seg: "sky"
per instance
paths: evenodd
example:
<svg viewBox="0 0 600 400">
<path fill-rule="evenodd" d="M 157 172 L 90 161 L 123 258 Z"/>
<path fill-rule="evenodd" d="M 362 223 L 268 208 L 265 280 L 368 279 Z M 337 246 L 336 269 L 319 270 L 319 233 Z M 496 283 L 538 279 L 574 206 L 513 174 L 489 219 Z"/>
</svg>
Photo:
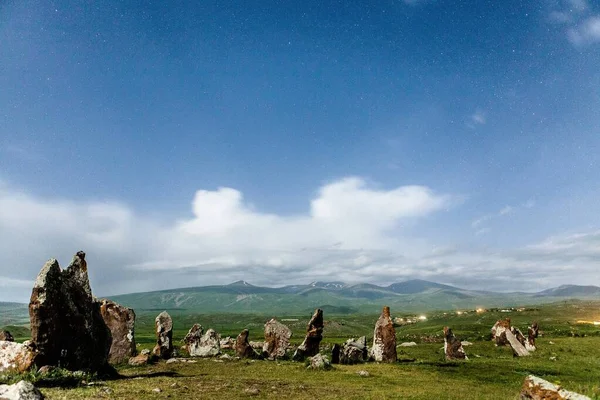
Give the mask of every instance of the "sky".
<svg viewBox="0 0 600 400">
<path fill-rule="evenodd" d="M 488 1 L 413 0 L 347 1 L 184 1 L 164 2 L 103 0 L 99 2 L 6 0 L 0 3 L 0 301 L 28 301 L 35 277 L 47 259 L 56 257 L 64 268 L 78 249 L 86 251 L 93 293 L 102 295 L 226 283 L 241 279 L 257 285 L 277 286 L 327 280 L 388 284 L 409 279 L 425 279 L 472 289 L 536 291 L 563 284 L 600 284 L 600 59 L 600 1 L 586 0 Z"/>
</svg>

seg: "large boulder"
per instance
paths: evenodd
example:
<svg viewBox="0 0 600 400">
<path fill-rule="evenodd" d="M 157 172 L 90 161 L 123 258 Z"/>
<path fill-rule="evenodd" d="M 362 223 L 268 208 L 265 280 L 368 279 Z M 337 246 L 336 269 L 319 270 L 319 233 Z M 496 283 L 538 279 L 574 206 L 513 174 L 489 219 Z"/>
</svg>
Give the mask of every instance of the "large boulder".
<svg viewBox="0 0 600 400">
<path fill-rule="evenodd" d="M 20 373 L 28 371 L 34 364 L 34 361 L 37 354 L 33 348 L 27 345 L 9 341 L 0 341 L 0 373 L 9 372 L 15 372 Z"/>
<path fill-rule="evenodd" d="M 5 341 L 14 342 L 14 338 L 10 332 L 6 330 L 0 330 L 0 341 Z"/>
<path fill-rule="evenodd" d="M 5 400 L 43 400 L 44 396 L 42 394 L 32 383 L 22 380 L 17 383 L 12 385 L 0 385 L 0 399 Z"/>
<path fill-rule="evenodd" d="M 293 358 L 295 360 L 301 360 L 307 357 L 311 357 L 317 355 L 319 352 L 319 346 L 323 336 L 324 323 L 323 316 L 323 310 L 317 308 L 307 326 L 307 332 L 304 340 L 294 353 Z"/>
<path fill-rule="evenodd" d="M 339 350 L 339 364 L 354 364 L 366 362 L 368 359 L 368 350 L 366 338 L 367 337 L 363 336 L 358 339 L 353 338 L 346 341 L 343 346 Z M 332 354 L 333 359 L 334 354 Z"/>
<path fill-rule="evenodd" d="M 275 319 L 270 319 L 264 326 L 264 335 L 265 339 L 262 350 L 266 358 L 271 359 L 275 359 L 285 357 L 287 349 L 289 348 L 289 342 L 293 332 L 285 325 L 279 322 Z"/>
<path fill-rule="evenodd" d="M 373 344 L 371 351 L 371 355 L 374 360 L 378 362 L 397 362 L 396 339 L 395 331 L 390 313 L 390 309 L 388 306 L 384 306 L 381 314 L 375 326 Z"/>
<path fill-rule="evenodd" d="M 136 316 L 134 310 L 120 305 L 110 300 L 104 299 L 99 300 L 100 312 L 104 321 L 110 330 L 112 337 L 112 343 L 109 354 L 109 362 L 113 364 L 118 364 L 126 362 L 132 357 L 136 355 L 136 350 L 135 333 L 134 329 Z"/>
<path fill-rule="evenodd" d="M 235 346 L 235 352 L 236 356 L 242 358 L 246 358 L 257 359 L 261 357 L 257 352 L 253 349 L 248 340 L 249 333 L 248 329 L 245 329 L 237 336 Z"/>
<path fill-rule="evenodd" d="M 541 378 L 532 375 L 528 375 L 525 380 L 519 397 L 523 400 L 591 400 L 589 397 L 573 392 L 568 391 Z"/>
<path fill-rule="evenodd" d="M 153 349 L 152 353 L 156 356 L 163 359 L 169 359 L 172 357 L 174 348 L 172 339 L 173 325 L 171 316 L 165 311 L 162 311 L 155 319 L 155 330 L 157 343 Z"/>
<path fill-rule="evenodd" d="M 452 331 L 449 327 L 444 327 L 444 348 L 445 356 L 446 360 L 464 360 L 468 359 L 464 350 L 461 340 L 455 337 Z"/>
<path fill-rule="evenodd" d="M 220 337 L 213 329 L 209 329 L 206 333 L 203 333 L 203 329 L 201 325 L 195 323 L 184 339 L 185 349 L 191 357 L 211 357 L 220 354 Z"/>
<path fill-rule="evenodd" d="M 81 251 L 74 256 L 68 268 L 62 271 L 57 260 L 51 259 L 45 264 L 38 275 L 33 288 L 29 306 L 32 341 L 37 351 L 35 364 L 39 366 L 50 365 L 72 370 L 84 370 L 96 372 L 112 371 L 108 363 L 108 359 L 112 341 L 111 333 L 102 317 L 99 304 L 94 301 L 89 281 L 85 253 Z"/>
<path fill-rule="evenodd" d="M 332 366 L 329 360 L 324 356 L 320 354 L 318 354 L 310 358 L 309 363 L 309 364 L 306 369 L 321 370 L 328 370 L 332 368 Z"/>
</svg>

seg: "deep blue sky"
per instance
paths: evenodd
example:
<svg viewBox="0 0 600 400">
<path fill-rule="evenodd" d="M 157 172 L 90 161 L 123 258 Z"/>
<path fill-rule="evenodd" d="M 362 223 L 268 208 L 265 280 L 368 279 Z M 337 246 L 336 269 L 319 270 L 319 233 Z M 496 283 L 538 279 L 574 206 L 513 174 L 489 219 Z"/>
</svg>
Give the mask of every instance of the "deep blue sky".
<svg viewBox="0 0 600 400">
<path fill-rule="evenodd" d="M 190 203 L 197 189 L 215 190 L 222 186 L 238 189 L 255 210 L 287 216 L 305 214 L 320 185 L 348 176 L 361 176 L 377 189 L 388 190 L 404 185 L 421 185 L 462 198 L 450 211 L 422 221 L 415 233 L 447 245 L 524 246 L 562 233 L 597 229 L 600 222 L 600 164 L 600 2 L 573 0 L 521 1 L 310 1 L 207 1 L 195 2 L 99 1 L 94 4 L 71 1 L 7 1 L 0 3 L 0 179 L 30 196 L 79 202 L 111 200 L 165 223 L 191 216 Z M 473 223 L 483 216 L 486 223 Z"/>
</svg>

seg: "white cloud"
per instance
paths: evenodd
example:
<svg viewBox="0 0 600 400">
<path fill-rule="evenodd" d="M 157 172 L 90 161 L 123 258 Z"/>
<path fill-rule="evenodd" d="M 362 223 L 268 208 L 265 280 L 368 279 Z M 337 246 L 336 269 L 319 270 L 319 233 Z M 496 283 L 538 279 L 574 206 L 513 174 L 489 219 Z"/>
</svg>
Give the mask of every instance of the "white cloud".
<svg viewBox="0 0 600 400">
<path fill-rule="evenodd" d="M 580 24 L 568 30 L 567 35 L 570 42 L 576 46 L 581 46 L 590 45 L 596 43 L 600 43 L 600 16 L 593 16 L 586 19 Z"/>
<path fill-rule="evenodd" d="M 65 266 L 75 251 L 83 248 L 88 254 L 93 285 L 101 292 L 124 292 L 160 288 L 162 284 L 185 286 L 190 284 L 225 283 L 232 277 L 245 273 L 246 268 L 262 271 L 255 281 L 270 282 L 284 282 L 289 276 L 289 270 L 309 269 L 312 275 L 333 275 L 343 271 L 351 274 L 380 258 L 391 249 L 409 254 L 416 250 L 415 241 L 403 241 L 397 228 L 402 220 L 423 217 L 448 207 L 453 200 L 451 196 L 441 195 L 424 186 L 404 186 L 389 190 L 375 189 L 359 178 L 351 177 L 322 186 L 310 205 L 309 213 L 293 216 L 282 216 L 254 211 L 244 200 L 241 192 L 230 188 L 220 188 L 214 191 L 199 190 L 192 203 L 193 218 L 162 226 L 150 218 L 137 215 L 127 206 L 113 202 L 86 203 L 38 198 L 5 185 L 0 187 L 0 274 L 18 280 L 33 279 L 47 258 L 56 257 Z M 193 269 L 197 276 L 190 281 L 186 274 Z"/>
<path fill-rule="evenodd" d="M 486 116 L 484 112 L 480 110 L 479 110 L 475 112 L 471 117 L 472 122 L 476 124 L 482 125 L 486 124 Z"/>
<path fill-rule="evenodd" d="M 500 216 L 509 214 L 513 212 L 514 210 L 514 208 L 510 206 L 507 205 L 500 210 L 498 214 L 500 215 Z"/>
<path fill-rule="evenodd" d="M 582 12 L 588 9 L 588 5 L 587 0 L 566 0 L 567 4 L 572 11 L 577 12 Z"/>
</svg>

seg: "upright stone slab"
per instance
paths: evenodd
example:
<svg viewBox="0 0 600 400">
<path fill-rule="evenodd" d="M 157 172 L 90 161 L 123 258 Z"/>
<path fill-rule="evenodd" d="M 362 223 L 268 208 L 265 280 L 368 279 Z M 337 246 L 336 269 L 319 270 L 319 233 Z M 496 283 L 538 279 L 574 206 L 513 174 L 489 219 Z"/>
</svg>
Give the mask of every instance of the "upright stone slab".
<svg viewBox="0 0 600 400">
<path fill-rule="evenodd" d="M 390 309 L 388 306 L 384 306 L 381 314 L 375 326 L 373 344 L 371 351 L 372 358 L 378 362 L 397 362 L 396 339 L 395 331 L 390 313 Z"/>
<path fill-rule="evenodd" d="M 535 339 L 538 337 L 539 333 L 539 328 L 537 322 L 533 322 L 533 324 L 532 325 L 528 327 L 528 334 L 527 341 L 525 345 L 525 348 L 530 352 L 535 351 L 536 349 Z"/>
<path fill-rule="evenodd" d="M 508 318 L 503 320 L 498 320 L 494 325 L 491 330 L 492 335 L 492 339 L 497 346 L 504 346 L 508 344 L 508 342 L 505 333 L 506 331 L 510 331 L 511 327 L 511 320 Z"/>
<path fill-rule="evenodd" d="M 173 324 L 170 315 L 166 311 L 162 311 L 155 319 L 155 328 L 157 344 L 155 346 L 153 350 L 153 354 L 158 357 L 164 359 L 170 359 L 173 354 L 173 345 L 172 336 Z"/>
<path fill-rule="evenodd" d="M 323 336 L 324 323 L 323 316 L 323 310 L 317 308 L 307 326 L 307 332 L 304 340 L 294 353 L 293 360 L 302 360 L 307 357 L 312 357 L 319 353 L 319 346 Z"/>
<path fill-rule="evenodd" d="M 264 335 L 265 339 L 263 347 L 263 354 L 269 359 L 275 359 L 285 357 L 287 349 L 289 348 L 289 341 L 292 335 L 291 330 L 286 326 L 275 319 L 271 319 L 264 325 Z"/>
<path fill-rule="evenodd" d="M 107 299 L 98 300 L 101 316 L 111 332 L 112 338 L 112 343 L 109 354 L 109 362 L 113 364 L 118 364 L 127 362 L 129 358 L 136 355 L 135 328 L 135 320 L 136 316 L 134 310 L 120 305 Z"/>
<path fill-rule="evenodd" d="M 444 327 L 444 348 L 445 356 L 446 360 L 464 360 L 468 359 L 464 350 L 461 340 L 455 337 L 452 331 L 449 327 Z"/>
<path fill-rule="evenodd" d="M 32 341 L 38 351 L 35 361 L 36 366 L 51 365 L 72 370 L 85 370 L 95 372 L 107 372 L 114 371 L 109 367 L 108 359 L 112 341 L 111 333 L 101 315 L 99 304 L 94 301 L 89 283 L 87 265 L 84 252 L 80 251 L 74 257 L 67 269 L 62 271 L 56 259 L 48 260 L 40 272 L 33 287 L 29 308 Z"/>
<path fill-rule="evenodd" d="M 261 357 L 251 346 L 248 340 L 249 333 L 248 329 L 244 329 L 236 338 L 235 349 L 236 356 L 242 358 L 247 358 L 256 359 Z"/>
<path fill-rule="evenodd" d="M 9 331 L 5 330 L 1 330 L 3 331 L 0 331 L 0 341 L 5 341 L 14 342 L 14 339 L 12 335 Z"/>
</svg>

